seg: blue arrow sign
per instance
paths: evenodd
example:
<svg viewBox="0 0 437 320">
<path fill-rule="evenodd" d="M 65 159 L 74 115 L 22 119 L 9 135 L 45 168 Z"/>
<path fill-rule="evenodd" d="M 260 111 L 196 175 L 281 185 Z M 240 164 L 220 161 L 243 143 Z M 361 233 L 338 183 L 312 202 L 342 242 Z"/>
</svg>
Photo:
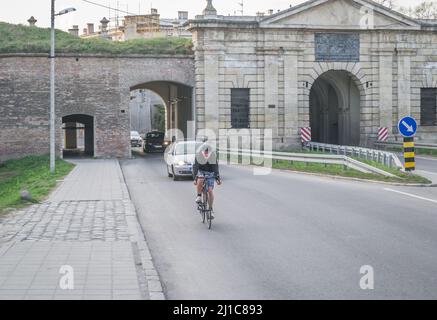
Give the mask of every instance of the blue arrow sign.
<svg viewBox="0 0 437 320">
<path fill-rule="evenodd" d="M 404 136 L 405 137 L 411 137 L 415 135 L 417 130 L 417 123 L 415 119 L 411 117 L 403 117 L 399 122 L 398 127 L 400 134 Z"/>
</svg>

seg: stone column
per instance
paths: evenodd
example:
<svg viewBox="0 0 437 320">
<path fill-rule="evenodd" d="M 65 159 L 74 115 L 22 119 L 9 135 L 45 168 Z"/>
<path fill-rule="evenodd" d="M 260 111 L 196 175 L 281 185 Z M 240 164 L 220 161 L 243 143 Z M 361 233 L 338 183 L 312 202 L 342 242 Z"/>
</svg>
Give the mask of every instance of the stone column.
<svg viewBox="0 0 437 320">
<path fill-rule="evenodd" d="M 170 85 L 170 89 L 169 100 L 171 101 L 170 106 L 171 104 L 171 113 L 170 118 L 171 116 L 170 128 L 178 128 L 178 90 L 177 86 L 173 85 Z"/>
<path fill-rule="evenodd" d="M 264 83 L 265 105 L 265 129 L 272 129 L 272 135 L 273 139 L 278 138 L 278 93 L 279 71 L 279 61 L 277 52 L 266 52 L 264 58 L 265 58 L 264 75 Z"/>
<path fill-rule="evenodd" d="M 398 119 L 411 115 L 411 55 L 416 53 L 414 51 L 406 49 L 398 49 Z"/>
<path fill-rule="evenodd" d="M 218 134 L 219 124 L 219 61 L 220 53 L 216 51 L 208 51 L 210 50 L 204 52 L 204 78 L 205 92 L 204 96 L 205 108 L 205 129 L 209 129 L 213 130 Z"/>
<path fill-rule="evenodd" d="M 299 51 L 293 51 L 289 50 L 284 53 L 284 102 L 285 124 L 285 137 L 289 139 L 291 144 L 298 144 L 299 127 L 298 96 L 298 59 Z"/>
<path fill-rule="evenodd" d="M 393 110 L 393 72 L 392 68 L 393 60 L 393 50 L 389 49 L 379 51 L 379 98 L 380 120 L 380 127 L 387 127 L 389 134 L 392 133 L 393 123 L 392 124 Z"/>
</svg>

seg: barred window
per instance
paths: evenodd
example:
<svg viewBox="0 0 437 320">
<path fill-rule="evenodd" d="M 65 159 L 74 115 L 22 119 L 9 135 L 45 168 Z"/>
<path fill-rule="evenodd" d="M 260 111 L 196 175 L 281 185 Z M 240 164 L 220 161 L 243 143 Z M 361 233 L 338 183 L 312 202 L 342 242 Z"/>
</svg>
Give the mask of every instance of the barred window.
<svg viewBox="0 0 437 320">
<path fill-rule="evenodd" d="M 422 88 L 421 91 L 421 120 L 420 124 L 423 126 L 437 126 L 437 88 Z"/>
<path fill-rule="evenodd" d="M 235 89 L 231 89 L 231 124 L 232 128 L 250 128 L 249 118 L 250 98 L 250 89 L 237 89 L 233 88 Z"/>
</svg>

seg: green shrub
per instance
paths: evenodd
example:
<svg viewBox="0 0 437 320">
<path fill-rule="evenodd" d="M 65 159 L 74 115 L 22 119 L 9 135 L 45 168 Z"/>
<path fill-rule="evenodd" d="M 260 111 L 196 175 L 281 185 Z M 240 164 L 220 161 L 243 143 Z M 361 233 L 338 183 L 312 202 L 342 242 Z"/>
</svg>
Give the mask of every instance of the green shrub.
<svg viewBox="0 0 437 320">
<path fill-rule="evenodd" d="M 56 52 L 61 53 L 98 54 L 167 54 L 171 55 L 180 54 L 192 54 L 192 43 L 190 39 L 170 37 L 166 38 L 144 39 L 138 39 L 121 42 L 105 40 L 100 38 L 90 39 L 82 39 L 59 30 L 56 30 Z M 17 25 L 0 22 L 0 53 L 50 53 L 50 29 L 31 26 Z"/>
</svg>

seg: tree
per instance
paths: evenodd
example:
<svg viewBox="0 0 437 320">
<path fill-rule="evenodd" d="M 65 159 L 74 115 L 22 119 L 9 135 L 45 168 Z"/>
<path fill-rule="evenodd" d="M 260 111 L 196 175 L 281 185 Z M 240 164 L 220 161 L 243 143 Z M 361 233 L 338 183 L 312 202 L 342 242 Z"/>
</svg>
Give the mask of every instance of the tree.
<svg viewBox="0 0 437 320">
<path fill-rule="evenodd" d="M 411 6 L 407 7 L 399 6 L 397 4 L 397 0 L 373 0 L 376 2 L 391 9 L 396 10 L 404 14 L 417 19 L 437 19 L 437 1 L 433 0 L 428 0 L 424 1 L 418 5 L 413 7 Z"/>
<path fill-rule="evenodd" d="M 400 7 L 398 10 L 402 13 L 417 19 L 437 19 L 437 2 L 435 1 L 425 1 L 414 7 Z"/>
</svg>

